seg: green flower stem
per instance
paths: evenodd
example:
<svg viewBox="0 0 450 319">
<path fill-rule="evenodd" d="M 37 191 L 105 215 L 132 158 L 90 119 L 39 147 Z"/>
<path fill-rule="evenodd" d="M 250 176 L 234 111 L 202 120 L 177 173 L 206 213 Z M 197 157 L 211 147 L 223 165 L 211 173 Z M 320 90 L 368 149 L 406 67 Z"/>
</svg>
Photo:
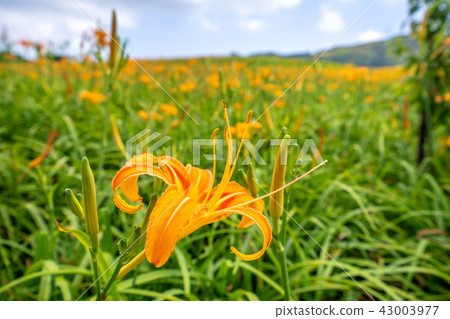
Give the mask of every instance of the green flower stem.
<svg viewBox="0 0 450 319">
<path fill-rule="evenodd" d="M 287 266 L 287 260 L 284 248 L 282 243 L 279 241 L 278 236 L 277 236 L 273 238 L 273 242 L 275 243 L 277 253 L 278 253 L 281 269 L 282 279 L 284 290 L 284 296 L 286 301 L 290 301 L 292 300 L 291 293 L 289 276 Z"/>
<path fill-rule="evenodd" d="M 123 256 L 122 254 L 119 258 L 119 259 L 113 273 L 109 279 L 105 286 L 101 292 L 101 294 L 97 295 L 97 301 L 103 300 L 106 296 L 107 293 L 117 277 L 123 265 Z"/>
<path fill-rule="evenodd" d="M 93 278 L 95 283 L 97 298 L 99 298 L 101 293 L 100 281 L 99 276 L 98 267 L 97 256 L 96 252 L 95 252 L 91 250 L 92 263 L 93 265 L 94 278 Z"/>
</svg>

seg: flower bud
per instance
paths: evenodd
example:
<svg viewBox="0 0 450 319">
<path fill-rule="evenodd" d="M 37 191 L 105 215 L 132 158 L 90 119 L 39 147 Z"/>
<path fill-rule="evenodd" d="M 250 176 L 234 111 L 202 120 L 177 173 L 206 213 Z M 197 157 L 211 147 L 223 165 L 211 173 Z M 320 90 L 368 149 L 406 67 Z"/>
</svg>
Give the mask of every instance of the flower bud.
<svg viewBox="0 0 450 319">
<path fill-rule="evenodd" d="M 97 209 L 96 194 L 96 190 L 94 178 L 91 168 L 90 168 L 88 159 L 84 157 L 81 162 L 82 178 L 82 186 L 83 202 L 85 218 L 86 231 L 90 237 L 92 250 L 95 252 L 97 251 L 99 245 L 98 236 L 99 229 Z"/>
<path fill-rule="evenodd" d="M 272 192 L 284 186 L 285 182 L 285 178 L 287 162 L 288 144 L 290 137 L 289 135 L 285 135 L 282 140 L 278 150 L 273 172 L 271 188 L 271 192 Z M 283 211 L 284 203 L 284 190 L 282 190 L 272 195 L 271 194 L 269 205 L 269 212 L 272 218 L 273 224 L 273 234 L 278 235 L 280 231 L 279 224 L 279 220 L 282 215 Z"/>
<path fill-rule="evenodd" d="M 130 254 L 136 250 L 139 245 L 139 241 L 141 234 L 141 232 L 142 230 L 140 226 L 135 226 L 133 231 L 127 241 L 127 245 Z"/>
<path fill-rule="evenodd" d="M 84 221 L 84 214 L 83 209 L 80 203 L 70 188 L 65 189 L 65 196 L 66 202 L 71 211 L 81 220 Z"/>
<path fill-rule="evenodd" d="M 241 185 L 247 188 L 248 188 L 247 181 L 247 175 L 243 170 L 241 167 L 238 171 L 238 175 L 239 179 Z"/>
<path fill-rule="evenodd" d="M 258 191 L 255 174 L 254 170 L 253 163 L 251 163 L 248 165 L 247 174 L 247 184 L 249 189 L 252 196 L 256 198 L 258 197 Z"/>
<path fill-rule="evenodd" d="M 113 10 L 112 15 L 112 26 L 111 35 L 110 46 L 109 65 L 111 70 L 115 70 L 114 69 L 117 63 L 118 50 L 119 48 L 117 32 L 117 21 L 116 14 L 115 10 Z"/>
<path fill-rule="evenodd" d="M 114 117 L 111 114 L 110 119 L 110 123 L 113 136 L 115 144 L 119 150 L 124 156 L 125 157 L 127 156 L 126 152 L 125 147 L 122 140 Z"/>
<path fill-rule="evenodd" d="M 120 254 L 122 255 L 123 254 L 127 251 L 127 245 L 126 240 L 122 238 L 117 244 L 118 249 Z"/>
</svg>

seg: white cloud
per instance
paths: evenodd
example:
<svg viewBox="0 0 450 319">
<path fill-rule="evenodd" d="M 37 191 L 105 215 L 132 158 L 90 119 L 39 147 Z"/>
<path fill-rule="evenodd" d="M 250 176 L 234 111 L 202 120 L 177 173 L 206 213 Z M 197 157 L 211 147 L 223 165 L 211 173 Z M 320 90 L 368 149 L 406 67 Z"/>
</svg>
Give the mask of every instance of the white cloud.
<svg viewBox="0 0 450 319">
<path fill-rule="evenodd" d="M 9 35 L 12 40 L 25 39 L 46 43 L 51 42 L 59 44 L 69 40 L 71 46 L 67 49 L 71 52 L 78 52 L 78 46 L 83 32 L 95 29 L 97 20 L 108 30 L 111 18 L 111 9 L 98 3 L 82 1 L 79 1 L 80 5 L 85 9 L 89 16 L 74 2 L 40 0 L 35 2 L 26 3 L 23 5 L 22 1 L 18 0 L 15 6 L 7 6 L 0 4 L 0 16 L 2 16 L 2 24 L 7 27 Z M 137 23 L 136 19 L 137 13 L 129 10 L 125 7 L 115 6 L 118 12 L 119 30 L 119 35 L 122 28 L 135 28 Z"/>
<path fill-rule="evenodd" d="M 384 2 L 388 4 L 395 4 L 404 3 L 407 1 L 403 0 L 381 0 Z"/>
<path fill-rule="evenodd" d="M 299 5 L 303 0 L 217 0 L 181 0 L 184 5 L 188 5 L 197 12 L 200 12 L 199 24 L 207 30 L 216 30 L 220 27 L 215 23 L 209 23 L 204 20 L 211 21 L 205 17 L 218 12 L 228 14 L 230 22 L 235 21 L 239 27 L 246 30 L 253 31 L 258 31 L 262 29 L 273 14 L 281 10 L 291 9 Z"/>
<path fill-rule="evenodd" d="M 339 31 L 343 29 L 344 27 L 344 23 L 341 12 L 333 9 L 328 6 L 325 5 L 321 7 L 321 15 L 319 21 L 317 25 L 318 29 L 324 32 L 329 33 L 334 33 Z"/>
<path fill-rule="evenodd" d="M 386 35 L 378 31 L 371 29 L 370 29 L 363 32 L 358 33 L 357 38 L 358 41 L 361 42 L 374 42 L 380 40 L 382 40 Z"/>
<path fill-rule="evenodd" d="M 262 30 L 264 27 L 264 23 L 262 20 L 256 19 L 249 19 L 247 20 L 243 20 L 239 22 L 239 26 L 246 30 L 254 32 Z"/>
<path fill-rule="evenodd" d="M 199 19 L 199 21 L 202 27 L 207 30 L 212 31 L 216 31 L 220 29 L 220 28 L 219 24 L 215 23 L 211 21 L 207 18 L 203 16 L 200 16 Z"/>
<path fill-rule="evenodd" d="M 282 9 L 288 9 L 293 8 L 299 5 L 302 0 L 236 0 L 204 0 L 200 3 L 203 5 L 208 5 L 210 4 L 216 8 L 222 8 L 226 10 L 242 16 L 250 16 L 271 14 Z M 197 0 L 190 0 L 193 1 L 199 1 Z"/>
</svg>

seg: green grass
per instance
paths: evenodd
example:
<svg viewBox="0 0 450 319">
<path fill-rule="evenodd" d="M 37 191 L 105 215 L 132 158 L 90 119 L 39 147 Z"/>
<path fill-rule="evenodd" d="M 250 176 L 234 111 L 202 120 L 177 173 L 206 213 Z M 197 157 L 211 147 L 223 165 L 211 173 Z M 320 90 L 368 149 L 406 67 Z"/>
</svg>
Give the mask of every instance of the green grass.
<svg viewBox="0 0 450 319">
<path fill-rule="evenodd" d="M 449 216 L 449 150 L 443 145 L 444 127 L 435 128 L 436 152 L 419 167 L 415 164 L 416 132 L 419 117 L 414 108 L 409 110 L 412 129 L 402 128 L 403 79 L 394 71 L 369 70 L 369 75 L 350 80 L 341 74 L 356 72 L 352 67 L 325 63 L 314 67 L 299 84 L 286 93 L 284 107 L 273 107 L 270 111 L 275 127 L 272 131 L 261 117 L 263 128 L 251 137 L 254 144 L 260 138 L 277 138 L 282 127 L 286 126 L 292 138 L 299 138 L 300 146 L 291 147 L 287 181 L 312 167 L 314 163 L 293 167 L 304 139 L 312 139 L 319 145 L 320 127 L 324 132 L 323 158 L 329 163 L 286 190 L 285 210 L 296 220 L 287 219 L 286 252 L 292 292 L 295 300 L 370 300 L 361 287 L 377 300 L 446 300 L 450 299 Z M 165 133 L 176 116 L 144 122 L 136 114 L 141 109 L 158 112 L 160 104 L 172 101 L 163 91 L 138 81 L 141 70 L 131 67 L 125 70 L 112 93 L 110 100 L 96 105 L 78 99 L 78 93 L 84 89 L 104 92 L 104 80 L 93 76 L 96 65 L 54 64 L 44 61 L 41 65 L 23 62 L 3 64 L 0 69 L 0 241 L 0 300 L 76 300 L 92 283 L 90 260 L 85 246 L 76 239 L 76 234 L 62 233 L 57 229 L 55 219 L 67 228 L 84 229 L 65 204 L 64 191 L 67 187 L 81 193 L 81 157 L 88 156 L 96 178 L 101 235 L 100 274 L 119 256 L 115 245 L 120 238 L 127 237 L 144 216 L 145 209 L 134 215 L 127 215 L 114 207 L 111 180 L 125 160 L 114 143 L 105 109 L 115 116 L 123 142 L 145 128 Z M 244 230 L 236 229 L 238 218 L 232 218 L 206 226 L 180 241 L 168 262 L 162 268 L 155 268 L 146 261 L 112 287 L 108 298 L 118 300 L 283 300 L 280 264 L 275 249 L 272 245 L 261 259 L 251 262 L 241 261 L 230 252 L 230 245 L 244 252 L 257 251 L 262 244 L 259 231 L 254 227 Z M 144 62 L 145 66 L 201 125 L 196 125 L 188 116 L 171 133 L 172 155 L 185 164 L 192 161 L 192 138 L 208 139 L 216 127 L 223 129 L 225 124 L 221 114 L 221 100 L 225 99 L 229 105 L 232 124 L 245 121 L 246 110 L 254 109 L 254 120 L 263 112 L 263 104 L 270 105 L 276 97 L 275 92 L 263 89 L 264 83 L 274 83 L 284 89 L 309 65 L 296 59 L 262 58 L 200 59 L 194 65 L 182 60 Z M 256 177 L 267 192 L 270 188 L 274 150 L 266 142 L 259 152 L 269 166 L 256 166 Z M 50 130 L 60 130 L 49 155 L 40 166 L 29 170 L 28 163 L 42 152 Z M 147 204 L 154 190 L 152 177 L 140 177 L 140 191 Z M 212 88 L 204 78 L 219 71 L 223 73 L 223 87 Z M 262 75 L 260 84 L 252 86 L 245 73 L 262 74 L 263 66 L 269 68 L 269 75 Z M 178 85 L 187 80 L 195 82 L 197 89 L 183 93 Z M 294 135 L 293 129 L 302 108 L 304 119 L 300 132 Z M 69 75 L 71 92 L 67 93 L 63 73 Z M 212 163 L 203 159 L 200 167 L 212 169 Z M 226 83 L 238 79 L 239 87 L 227 87 Z M 394 75 L 371 78 L 378 71 Z M 92 289 L 80 299 L 87 300 L 94 296 Z M 112 268 L 101 279 L 103 286 L 112 272 Z M 219 178 L 225 163 L 218 162 Z M 427 229 L 439 230 L 429 234 L 419 233 Z M 338 88 L 331 89 L 329 83 L 338 83 Z M 104 129 L 107 135 L 106 144 L 102 141 Z M 159 65 L 165 66 L 162 72 L 155 71 Z M 319 102 L 319 96 L 326 96 L 326 102 Z M 365 100 L 368 95 L 374 97 L 372 102 Z M 242 103 L 241 110 L 233 105 Z M 251 100 L 243 97 L 250 93 Z"/>
</svg>

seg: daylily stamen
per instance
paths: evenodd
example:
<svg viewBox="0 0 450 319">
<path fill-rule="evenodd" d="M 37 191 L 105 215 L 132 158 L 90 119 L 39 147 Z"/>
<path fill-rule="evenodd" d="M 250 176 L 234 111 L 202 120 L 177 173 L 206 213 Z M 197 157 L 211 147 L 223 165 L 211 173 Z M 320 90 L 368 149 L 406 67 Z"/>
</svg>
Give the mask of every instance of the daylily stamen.
<svg viewBox="0 0 450 319">
<path fill-rule="evenodd" d="M 292 181 L 286 184 L 282 187 L 264 195 L 249 201 L 245 202 L 241 204 L 230 207 L 227 209 L 233 209 L 245 206 L 252 203 L 262 199 L 270 196 L 276 193 L 285 189 L 298 181 L 314 171 L 328 162 L 326 160 L 321 163 L 317 165 L 313 168 L 302 175 L 298 177 Z"/>
<path fill-rule="evenodd" d="M 231 177 L 233 173 L 236 166 L 239 155 L 243 145 L 243 142 L 245 138 L 250 126 L 250 122 L 252 115 L 252 111 L 250 110 L 247 115 L 246 128 L 245 126 L 243 138 L 241 140 L 238 150 L 236 154 L 235 159 L 233 163 L 233 166 L 230 173 L 230 177 Z"/>
<path fill-rule="evenodd" d="M 232 155 L 232 149 L 231 139 L 228 143 L 228 150 L 229 148 L 227 159 L 226 168 L 218 189 L 217 193 L 208 201 L 208 204 L 214 206 L 215 202 L 221 197 L 226 186 L 229 182 L 232 176 L 237 163 L 238 158 L 243 145 L 243 140 L 242 138 L 235 157 L 231 165 Z M 247 118 L 246 126 L 244 132 L 244 137 L 246 136 L 248 129 L 250 125 L 250 121 L 252 116 L 252 111 L 248 111 Z M 225 117 L 229 126 L 227 111 L 226 107 L 224 107 Z M 231 129 L 230 131 L 230 139 L 231 137 Z"/>
<path fill-rule="evenodd" d="M 212 182 L 210 187 L 202 203 L 203 206 L 207 200 L 208 199 L 214 184 L 215 179 L 216 167 L 216 153 L 215 136 L 219 129 L 217 127 L 212 134 L 211 139 L 213 142 L 213 165 Z"/>
</svg>

